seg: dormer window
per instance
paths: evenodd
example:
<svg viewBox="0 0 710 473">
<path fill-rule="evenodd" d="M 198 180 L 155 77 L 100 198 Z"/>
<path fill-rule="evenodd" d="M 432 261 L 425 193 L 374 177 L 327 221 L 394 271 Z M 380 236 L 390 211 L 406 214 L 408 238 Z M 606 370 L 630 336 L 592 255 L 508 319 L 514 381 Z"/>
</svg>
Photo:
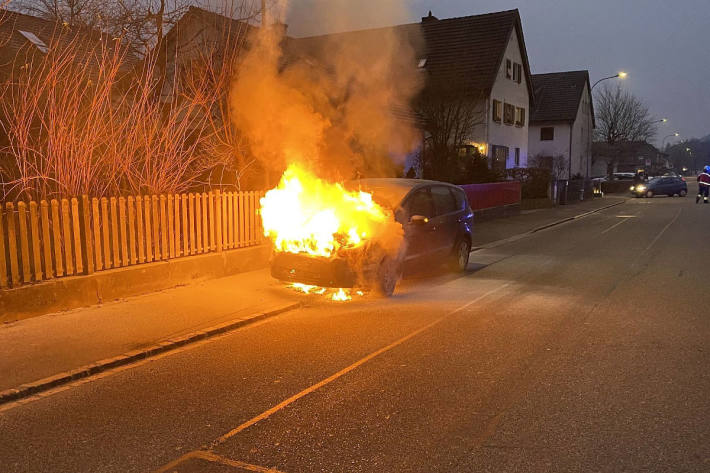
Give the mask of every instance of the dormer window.
<svg viewBox="0 0 710 473">
<path fill-rule="evenodd" d="M 33 33 L 21 30 L 18 30 L 18 32 L 39 49 L 42 53 L 47 54 L 49 50 L 46 44 Z"/>
</svg>

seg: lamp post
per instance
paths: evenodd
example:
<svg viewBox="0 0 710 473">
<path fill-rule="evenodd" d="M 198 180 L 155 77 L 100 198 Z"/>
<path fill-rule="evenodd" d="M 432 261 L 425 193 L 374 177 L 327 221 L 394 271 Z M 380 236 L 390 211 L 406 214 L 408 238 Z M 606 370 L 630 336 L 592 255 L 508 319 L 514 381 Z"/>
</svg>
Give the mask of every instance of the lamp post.
<svg viewBox="0 0 710 473">
<path fill-rule="evenodd" d="M 652 124 L 661 123 L 665 123 L 669 120 L 666 118 L 662 118 L 662 119 L 650 122 Z"/>
<path fill-rule="evenodd" d="M 620 71 L 620 72 L 614 75 L 597 80 L 591 88 L 590 91 L 593 90 L 596 85 L 603 81 L 615 78 L 619 78 L 622 79 L 626 78 L 628 74 L 626 72 Z"/>
<path fill-rule="evenodd" d="M 678 131 L 668 135 L 663 138 L 662 143 L 661 150 L 663 151 L 665 147 L 665 141 L 667 138 L 674 137 L 678 137 L 679 135 Z"/>
</svg>

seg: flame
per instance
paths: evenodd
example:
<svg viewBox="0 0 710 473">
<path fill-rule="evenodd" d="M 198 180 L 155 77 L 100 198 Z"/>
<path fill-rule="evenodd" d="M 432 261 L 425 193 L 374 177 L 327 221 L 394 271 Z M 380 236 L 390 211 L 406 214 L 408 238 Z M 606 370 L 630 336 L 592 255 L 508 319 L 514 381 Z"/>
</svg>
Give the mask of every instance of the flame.
<svg viewBox="0 0 710 473">
<path fill-rule="evenodd" d="M 359 191 L 352 192 L 347 190 L 339 183 L 328 183 L 296 164 L 291 164 L 284 173 L 277 187 L 267 192 L 260 202 L 264 234 L 272 240 L 276 251 L 295 253 L 305 253 L 313 256 L 330 257 L 343 248 L 357 247 L 384 227 L 383 223 L 393 222 L 392 214 L 374 202 L 370 193 Z"/>
<path fill-rule="evenodd" d="M 325 295 L 328 290 L 327 288 L 323 287 L 298 283 L 292 283 L 289 287 L 305 294 Z M 352 295 L 350 289 L 339 288 L 335 290 L 332 290 L 327 296 L 330 300 L 339 302 L 352 300 Z M 354 292 L 359 296 L 363 296 L 364 295 L 363 291 L 358 290 Z"/>
</svg>

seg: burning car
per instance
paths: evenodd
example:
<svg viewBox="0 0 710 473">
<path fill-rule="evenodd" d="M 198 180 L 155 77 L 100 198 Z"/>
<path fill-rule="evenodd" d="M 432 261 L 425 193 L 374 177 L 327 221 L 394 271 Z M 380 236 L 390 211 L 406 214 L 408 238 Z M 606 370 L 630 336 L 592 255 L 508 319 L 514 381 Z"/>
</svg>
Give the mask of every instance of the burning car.
<svg viewBox="0 0 710 473">
<path fill-rule="evenodd" d="M 465 194 L 459 187 L 440 182 L 411 179 L 387 178 L 365 179 L 350 182 L 346 185 L 327 183 L 293 166 L 287 170 L 280 184 L 262 199 L 262 217 L 265 234 L 272 239 L 275 248 L 270 268 L 272 276 L 279 280 L 322 287 L 374 289 L 387 296 L 392 294 L 401 276 L 404 265 L 412 261 L 446 262 L 455 270 L 462 271 L 467 265 L 470 251 L 473 215 Z"/>
</svg>

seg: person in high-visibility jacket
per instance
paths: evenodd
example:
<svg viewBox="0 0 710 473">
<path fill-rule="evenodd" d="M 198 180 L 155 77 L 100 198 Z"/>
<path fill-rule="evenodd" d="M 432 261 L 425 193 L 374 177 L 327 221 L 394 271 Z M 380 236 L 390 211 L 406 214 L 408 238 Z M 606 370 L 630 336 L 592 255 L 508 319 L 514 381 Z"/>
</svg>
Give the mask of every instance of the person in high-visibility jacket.
<svg viewBox="0 0 710 473">
<path fill-rule="evenodd" d="M 708 198 L 710 191 L 710 164 L 704 167 L 703 172 L 698 176 L 697 180 L 699 188 L 698 192 L 698 196 L 696 198 L 696 204 L 700 202 L 701 196 L 704 200 L 704 203 L 708 204 Z"/>
</svg>

